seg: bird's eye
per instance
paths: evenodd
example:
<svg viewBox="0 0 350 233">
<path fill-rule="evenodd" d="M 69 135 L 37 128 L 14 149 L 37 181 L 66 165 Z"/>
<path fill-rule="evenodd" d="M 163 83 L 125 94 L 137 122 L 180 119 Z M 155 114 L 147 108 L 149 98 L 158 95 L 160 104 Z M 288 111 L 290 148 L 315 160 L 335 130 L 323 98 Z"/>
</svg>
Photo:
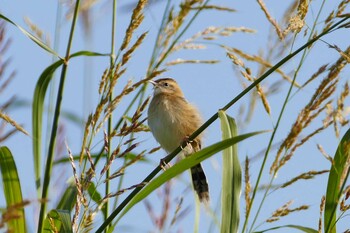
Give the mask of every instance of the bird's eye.
<svg viewBox="0 0 350 233">
<path fill-rule="evenodd" d="M 168 87 L 169 85 L 166 81 L 164 84 L 165 87 Z"/>
</svg>

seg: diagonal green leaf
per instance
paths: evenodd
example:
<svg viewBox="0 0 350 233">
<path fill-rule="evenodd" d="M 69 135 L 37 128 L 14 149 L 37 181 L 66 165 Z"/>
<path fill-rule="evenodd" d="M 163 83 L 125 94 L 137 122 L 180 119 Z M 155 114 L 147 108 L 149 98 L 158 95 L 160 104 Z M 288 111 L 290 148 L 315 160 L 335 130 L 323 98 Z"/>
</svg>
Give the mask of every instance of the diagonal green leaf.
<svg viewBox="0 0 350 233">
<path fill-rule="evenodd" d="M 4 15 L 0 14 L 0 18 L 1 18 L 15 26 L 26 36 L 42 48 L 48 52 L 61 59 L 62 59 L 56 52 L 43 42 L 38 38 L 29 32 L 6 17 Z"/>
<path fill-rule="evenodd" d="M 8 221 L 8 229 L 12 232 L 25 233 L 26 231 L 25 213 L 23 207 L 17 208 L 12 207 L 23 203 L 20 181 L 18 175 L 16 165 L 11 152 L 7 147 L 0 147 L 0 166 L 3 184 L 4 195 L 6 200 L 7 208 L 13 208 L 18 218 L 14 218 Z"/>
<path fill-rule="evenodd" d="M 73 208 L 76 202 L 77 189 L 74 182 L 70 182 L 69 186 L 67 187 L 58 204 L 56 209 L 66 210 L 71 211 Z"/>
<path fill-rule="evenodd" d="M 350 128 L 345 134 L 339 144 L 335 154 L 328 178 L 328 182 L 326 195 L 324 217 L 324 228 L 326 233 L 330 232 L 332 233 L 336 233 L 336 223 L 337 219 L 336 212 L 337 206 L 348 177 L 349 171 L 347 168 L 347 161 L 349 161 L 350 151 Z"/>
<path fill-rule="evenodd" d="M 241 141 L 253 136 L 266 132 L 267 131 L 259 131 L 242 135 L 216 143 L 193 154 L 191 156 L 184 159 L 170 168 L 146 185 L 147 186 L 134 196 L 128 204 L 123 210 L 123 211 L 118 218 L 116 222 L 117 222 L 136 204 L 148 196 L 152 192 L 166 182 L 197 164 L 217 153 Z"/>
<path fill-rule="evenodd" d="M 101 203 L 102 197 L 100 193 L 98 192 L 97 188 L 94 183 L 91 183 L 88 188 L 88 193 L 91 199 L 98 205 Z M 103 205 L 102 209 L 101 210 L 102 214 L 104 215 L 107 213 L 104 211 L 106 207 L 106 205 Z"/>
<path fill-rule="evenodd" d="M 318 233 L 318 231 L 314 229 L 307 227 L 305 227 L 297 225 L 283 225 L 285 226 L 280 226 L 267 229 L 266 230 L 253 232 L 254 233 L 261 233 L 273 230 L 275 230 L 283 228 L 292 228 L 297 229 L 306 233 Z"/>
<path fill-rule="evenodd" d="M 32 114 L 33 141 L 34 170 L 35 170 L 36 185 L 38 194 L 40 197 L 40 188 L 41 180 L 40 182 L 41 160 L 41 149 L 42 127 L 42 119 L 44 108 L 44 101 L 47 89 L 49 84 L 53 77 L 54 72 L 65 62 L 63 60 L 59 60 L 47 67 L 40 76 L 35 88 L 33 99 Z M 107 54 L 103 54 L 89 51 L 80 51 L 71 55 L 70 58 L 81 56 L 107 56 Z"/>
<path fill-rule="evenodd" d="M 70 215 L 69 211 L 65 210 L 53 209 L 48 213 L 44 222 L 44 229 L 43 227 L 44 232 L 50 232 L 69 233 L 73 233 L 73 231 L 71 225 Z"/>
<path fill-rule="evenodd" d="M 227 148 L 228 149 L 223 150 L 223 156 L 222 185 L 221 204 L 222 208 L 221 225 L 221 233 L 232 232 L 238 232 L 239 223 L 240 215 L 240 206 L 241 184 L 242 175 L 241 168 L 238 156 L 237 148 L 237 144 Z M 232 138 L 237 136 L 237 127 L 234 119 L 226 114 L 224 111 L 219 111 L 218 114 L 221 121 L 222 138 L 223 140 Z"/>
</svg>

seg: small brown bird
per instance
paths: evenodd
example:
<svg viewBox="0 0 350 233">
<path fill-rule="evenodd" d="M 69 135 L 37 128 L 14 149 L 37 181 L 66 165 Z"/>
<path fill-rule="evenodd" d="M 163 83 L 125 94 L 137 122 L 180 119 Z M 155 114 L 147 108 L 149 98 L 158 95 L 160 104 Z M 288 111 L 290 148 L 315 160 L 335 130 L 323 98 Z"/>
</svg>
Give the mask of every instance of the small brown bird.
<svg viewBox="0 0 350 233">
<path fill-rule="evenodd" d="M 202 123 L 199 113 L 195 107 L 188 103 L 176 81 L 170 78 L 165 78 L 154 81 L 150 81 L 154 86 L 154 94 L 148 110 L 148 124 L 154 137 L 165 151 L 169 153 L 173 151 L 189 137 L 193 132 L 199 128 Z M 209 189 L 206 177 L 201 165 L 202 164 L 198 164 L 191 168 L 192 179 L 194 190 L 196 191 L 201 202 L 209 202 Z M 186 156 L 198 151 L 201 149 L 201 135 L 199 135 L 184 148 L 182 152 Z"/>
</svg>

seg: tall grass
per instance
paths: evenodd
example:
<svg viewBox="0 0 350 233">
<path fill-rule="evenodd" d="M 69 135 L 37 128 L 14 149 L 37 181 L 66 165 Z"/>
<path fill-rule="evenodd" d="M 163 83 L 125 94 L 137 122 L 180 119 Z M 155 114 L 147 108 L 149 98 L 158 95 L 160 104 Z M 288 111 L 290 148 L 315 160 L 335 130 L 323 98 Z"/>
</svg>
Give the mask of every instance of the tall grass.
<svg viewBox="0 0 350 233">
<path fill-rule="evenodd" d="M 350 26 L 349 1 L 336 1 L 333 5 L 310 1 L 289 1 L 289 5 L 281 15 L 274 15 L 268 3 L 261 0 L 254 3 L 256 12 L 248 13 L 264 15 L 263 25 L 271 28 L 268 37 L 268 44 L 255 53 L 248 47 L 239 47 L 232 41 L 238 33 L 246 34 L 257 40 L 265 39 L 255 30 L 245 26 L 204 25 L 203 17 L 222 17 L 235 14 L 240 6 L 223 6 L 209 0 L 190 0 L 161 2 L 142 0 L 124 5 L 117 1 L 100 1 L 109 8 L 110 30 L 103 33 L 111 38 L 109 52 L 88 50 L 73 52 L 79 20 L 85 20 L 83 26 L 94 32 L 96 25 L 88 23 L 89 14 L 99 9 L 93 1 L 82 2 L 77 0 L 67 9 L 70 29 L 66 39 L 66 51 L 62 56 L 48 45 L 39 26 L 30 22 L 28 30 L 11 20 L 11 16 L 0 14 L 2 21 L 19 29 L 22 34 L 56 59 L 38 75 L 32 101 L 32 133 L 28 132 L 9 115 L 4 112 L 14 102 L 0 100 L 0 118 L 13 126 L 9 132 L 0 127 L 0 142 L 4 144 L 17 130 L 31 136 L 33 153 L 35 180 L 37 194 L 36 198 L 22 197 L 15 156 L 7 147 L 0 147 L 0 153 L 4 159 L 0 161 L 6 203 L 0 223 L 0 228 L 16 232 L 34 231 L 71 232 L 113 232 L 122 231 L 121 221 L 132 224 L 137 220 L 130 218 L 127 212 L 138 207 L 143 201 L 151 226 L 158 232 L 168 232 L 182 229 L 199 231 L 199 202 L 178 190 L 178 185 L 170 181 L 194 165 L 223 151 L 222 191 L 210 189 L 222 201 L 214 201 L 204 208 L 215 228 L 208 227 L 210 232 L 263 232 L 271 230 L 290 228 L 308 232 L 336 232 L 347 227 L 349 205 L 349 131 L 340 137 L 348 125 L 348 102 L 349 90 L 348 81 L 343 73 L 350 61 L 350 45 L 335 36 L 340 34 L 348 35 Z M 175 66 L 186 65 L 196 70 L 199 64 L 209 70 L 217 62 L 223 62 L 234 70 L 237 83 L 241 84 L 238 94 L 227 93 L 226 103 L 216 108 L 201 127 L 188 137 L 192 140 L 220 118 L 223 138 L 164 171 L 152 157 L 160 148 L 155 144 L 150 148 L 145 141 L 149 134 L 146 112 L 150 99 L 147 95 L 148 81 L 166 75 Z M 57 138 L 62 138 L 59 128 L 63 118 L 62 102 L 66 96 L 64 89 L 67 84 L 71 59 L 78 60 L 84 57 L 108 57 L 109 61 L 104 64 L 105 70 L 100 74 L 94 107 L 90 114 L 83 116 L 82 137 L 67 142 L 63 159 L 58 159 Z M 284 172 L 287 166 L 299 166 L 290 162 L 304 153 L 310 141 L 321 141 L 330 138 L 339 142 L 338 149 L 327 153 L 319 143 L 319 159 L 326 161 L 326 166 L 314 171 L 311 160 L 305 159 L 304 165 L 308 169 L 297 175 Z M 299 224 L 298 220 L 311 211 L 313 203 L 303 203 L 297 206 L 293 205 L 293 193 L 298 193 L 298 183 L 309 182 L 305 189 L 312 188 L 316 177 L 324 180 L 323 193 L 315 198 L 320 207 L 313 217 L 315 224 Z M 60 183 L 62 194 L 56 195 L 53 191 L 54 167 L 68 167 L 72 178 Z M 23 208 L 36 203 L 35 199 L 40 201 L 40 211 L 34 215 L 39 219 L 34 229 L 27 229 Z M 308 61 L 318 59 L 316 43 L 321 43 L 338 57 L 328 59 L 326 65 L 314 65 Z M 53 114 L 45 110 L 44 104 L 49 86 L 57 91 Z M 137 68 L 133 62 L 138 56 L 143 57 L 146 69 L 140 79 L 129 78 Z M 159 25 L 150 29 L 146 22 L 152 8 L 161 8 Z M 45 115 L 51 121 L 47 149 L 42 148 L 46 141 L 43 137 L 43 119 Z M 197 50 L 214 49 L 226 55 L 220 59 L 210 56 L 203 58 Z M 188 216 L 192 205 L 196 206 L 196 220 L 191 227 L 182 224 L 183 219 Z M 291 193 L 289 201 L 282 203 L 276 201 L 269 195 L 277 193 L 284 195 L 286 188 Z M 132 9 L 128 24 L 120 25 L 121 9 Z M 163 190 L 163 194 L 158 197 L 163 205 L 159 212 L 151 194 L 156 190 Z M 170 163 L 186 144 L 185 142 L 166 157 L 166 163 Z M 152 171 L 142 177 L 135 171 L 143 166 L 152 166 Z M 205 101 L 209 102 L 219 96 L 207 88 Z M 1 79 L 4 73 L 0 72 L 0 94 L 11 78 Z M 295 107 L 293 101 L 301 96 L 305 97 L 305 92 L 313 93 Z M 273 129 L 260 125 L 261 118 L 269 118 Z M 58 88 L 53 85 L 54 73 L 60 73 Z M 250 149 L 260 149 L 262 153 L 254 158 Z M 242 177 L 244 177 L 244 198 L 240 198 Z M 237 108 L 236 121 L 227 113 Z M 262 132 L 268 140 L 255 143 L 263 136 L 256 136 Z M 311 74 L 303 74 L 304 66 L 309 66 Z M 143 52 L 146 46 L 150 54 L 148 60 Z M 0 29 L 0 44 L 4 37 L 4 29 Z M 283 174 L 284 182 L 279 184 L 278 174 Z M 122 35 L 118 35 L 119 28 L 126 26 Z M 244 173 L 240 168 L 245 156 Z M 277 100 L 273 96 L 277 91 L 281 91 Z M 222 73 L 213 78 L 220 81 Z M 128 178 L 127 173 L 133 173 L 133 179 Z M 186 85 L 191 86 L 193 82 L 189 79 Z M 17 195 L 8 191 L 15 188 Z M 186 206 L 190 197 L 193 204 Z M 294 115 L 287 111 L 293 107 Z M 4 65 L 0 59 L 0 71 Z M 190 90 L 198 91 L 193 85 Z M 257 167 L 252 173 L 251 166 Z M 54 208 L 52 203 L 58 203 Z"/>
</svg>

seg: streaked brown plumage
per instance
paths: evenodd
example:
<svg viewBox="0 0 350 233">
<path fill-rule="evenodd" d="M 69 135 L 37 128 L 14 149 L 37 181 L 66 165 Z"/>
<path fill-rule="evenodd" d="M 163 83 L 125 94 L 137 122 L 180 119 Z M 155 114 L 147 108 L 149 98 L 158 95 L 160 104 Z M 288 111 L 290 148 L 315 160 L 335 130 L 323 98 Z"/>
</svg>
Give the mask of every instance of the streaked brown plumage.
<svg viewBox="0 0 350 233">
<path fill-rule="evenodd" d="M 154 94 L 148 110 L 148 124 L 154 137 L 165 151 L 169 153 L 176 149 L 184 140 L 196 130 L 197 130 L 202 123 L 201 118 L 196 108 L 186 101 L 182 92 L 175 80 L 169 78 L 165 78 L 150 82 L 154 85 Z M 198 195 L 201 202 L 209 202 L 209 189 L 205 174 L 202 168 L 201 163 L 191 168 L 192 181 L 194 188 Z M 192 141 L 183 150 L 184 155 L 187 156 L 201 149 L 201 134 Z"/>
</svg>

